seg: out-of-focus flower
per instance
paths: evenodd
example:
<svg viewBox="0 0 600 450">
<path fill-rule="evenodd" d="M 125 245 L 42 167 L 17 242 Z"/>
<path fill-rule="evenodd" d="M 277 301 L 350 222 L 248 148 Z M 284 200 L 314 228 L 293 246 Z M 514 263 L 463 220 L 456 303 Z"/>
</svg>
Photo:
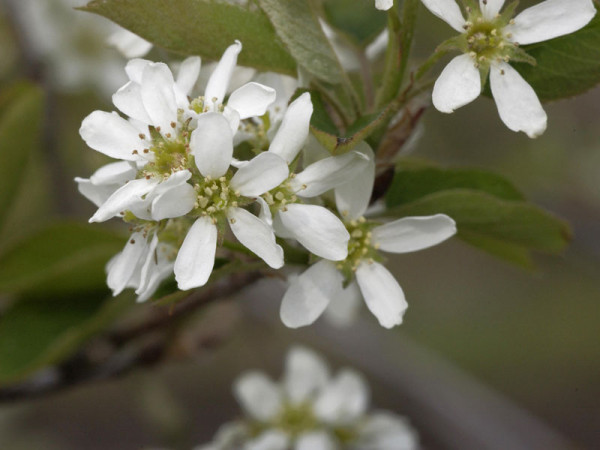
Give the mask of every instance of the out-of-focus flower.
<svg viewBox="0 0 600 450">
<path fill-rule="evenodd" d="M 380 251 L 395 253 L 407 253 L 427 248 L 441 243 L 456 233 L 456 225 L 452 219 L 442 214 L 424 217 L 407 217 L 383 224 L 364 218 L 373 187 L 375 169 L 372 150 L 363 142 L 360 149 L 369 157 L 370 164 L 351 180 L 335 188 L 336 204 L 350 237 L 347 257 L 337 263 L 324 259 L 311 266 L 299 276 L 293 279 L 283 298 L 281 306 L 281 319 L 288 326 L 294 328 L 311 324 L 320 316 L 334 299 L 339 312 L 340 304 L 346 303 L 347 310 L 339 315 L 351 315 L 358 298 L 363 297 L 370 311 L 375 315 L 382 326 L 390 328 L 401 323 L 407 304 L 402 289 L 391 273 L 380 262 L 382 258 Z"/>
<path fill-rule="evenodd" d="M 135 34 L 125 29 L 120 29 L 108 36 L 107 41 L 108 44 L 114 47 L 124 56 L 129 59 L 142 57 L 149 53 L 153 45 L 149 42 Z"/>
<path fill-rule="evenodd" d="M 541 42 L 574 32 L 585 26 L 597 14 L 592 0 L 547 0 L 525 10 L 512 19 L 516 3 L 511 4 L 500 14 L 505 0 L 480 0 L 478 8 L 466 8 L 467 15 L 465 19 L 458 4 L 453 0 L 422 0 L 423 4 L 434 14 L 462 33 L 460 37 L 453 39 L 451 44 L 465 53 L 453 59 L 444 69 L 435 83 L 432 97 L 434 106 L 441 112 L 450 113 L 456 109 L 471 102 L 480 95 L 482 88 L 481 81 L 486 79 L 489 73 L 491 89 L 500 117 L 507 127 L 513 131 L 522 131 L 533 138 L 543 133 L 547 125 L 547 116 L 534 90 L 508 62 L 515 61 L 536 62 L 518 46 Z"/>
<path fill-rule="evenodd" d="M 377 9 L 382 10 L 386 10 L 390 9 L 393 5 L 393 0 L 375 0 L 375 5 Z"/>
<path fill-rule="evenodd" d="M 212 443 L 196 448 L 200 450 L 333 450 L 339 449 L 362 450 L 412 450 L 418 447 L 417 435 L 404 418 L 387 411 L 369 412 L 369 389 L 363 377 L 352 369 L 343 369 L 331 377 L 329 369 L 323 360 L 312 351 L 302 347 L 294 347 L 288 353 L 282 382 L 276 383 L 260 372 L 254 371 L 242 375 L 234 384 L 234 393 L 245 414 L 243 419 L 223 425 Z"/>
<path fill-rule="evenodd" d="M 37 59 L 44 63 L 45 74 L 57 89 L 68 91 L 75 91 L 92 87 L 100 90 L 104 94 L 108 95 L 124 82 L 121 57 L 105 45 L 105 37 L 118 27 L 105 19 L 94 15 L 75 10 L 74 0 L 20 0 L 13 3 L 22 22 L 27 42 Z"/>
</svg>

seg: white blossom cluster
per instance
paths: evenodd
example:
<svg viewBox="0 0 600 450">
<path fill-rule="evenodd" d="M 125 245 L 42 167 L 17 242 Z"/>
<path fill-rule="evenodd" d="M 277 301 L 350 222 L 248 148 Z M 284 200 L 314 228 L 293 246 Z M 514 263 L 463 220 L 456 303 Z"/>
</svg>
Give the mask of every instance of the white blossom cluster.
<svg viewBox="0 0 600 450">
<path fill-rule="evenodd" d="M 234 393 L 244 412 L 242 419 L 222 425 L 212 442 L 194 450 L 408 450 L 418 449 L 418 436 L 404 418 L 388 411 L 369 411 L 369 392 L 368 385 L 360 374 L 350 369 L 343 369 L 332 376 L 325 362 L 313 352 L 303 347 L 295 347 L 288 351 L 283 379 L 277 383 L 261 372 L 251 371 L 241 376 L 234 384 Z"/>
<path fill-rule="evenodd" d="M 278 97 L 275 89 L 257 82 L 249 82 L 226 95 L 241 47 L 239 41 L 228 48 L 209 79 L 203 96 L 190 97 L 200 73 L 200 59 L 192 56 L 182 63 L 175 78 L 167 65 L 134 58 L 125 66 L 129 81 L 113 95 L 113 103 L 125 117 L 115 112 L 93 111 L 83 122 L 79 133 L 90 148 L 120 160 L 103 166 L 88 179 L 76 178 L 80 192 L 99 207 L 89 222 L 103 222 L 117 216 L 129 224 L 131 235 L 123 250 L 107 264 L 107 283 L 115 296 L 127 288 L 134 288 L 140 302 L 149 299 L 161 283 L 173 273 L 181 291 L 206 285 L 214 267 L 217 250 L 231 235 L 274 270 L 284 266 L 285 257 L 276 237 L 301 245 L 311 253 L 312 267 L 292 281 L 282 304 L 281 318 L 291 328 L 312 323 L 334 298 L 354 308 L 359 289 L 371 311 L 385 328 L 400 324 L 407 305 L 401 287 L 383 265 L 379 251 L 404 253 L 432 246 L 452 236 L 456 230 L 453 220 L 443 215 L 402 219 L 385 223 L 362 217 L 371 198 L 375 174 L 374 154 L 365 142 L 346 154 L 314 158 L 305 147 L 313 108 L 309 92 L 300 95 L 288 105 Z M 328 192 L 333 192 L 337 209 L 329 207 Z M 246 153 L 235 150 L 240 143 L 245 143 Z"/>
</svg>

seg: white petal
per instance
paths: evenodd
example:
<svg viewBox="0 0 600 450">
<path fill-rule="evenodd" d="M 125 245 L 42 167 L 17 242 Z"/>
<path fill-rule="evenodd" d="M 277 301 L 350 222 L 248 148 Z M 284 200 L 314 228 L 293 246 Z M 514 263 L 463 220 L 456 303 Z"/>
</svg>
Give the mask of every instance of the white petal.
<svg viewBox="0 0 600 450">
<path fill-rule="evenodd" d="M 227 90 L 228 85 L 237 62 L 237 57 L 242 49 L 242 45 L 238 40 L 236 43 L 228 47 L 224 53 L 216 68 L 211 75 L 205 91 L 205 97 L 207 102 L 213 102 L 218 105 L 223 102 L 224 97 Z"/>
<path fill-rule="evenodd" d="M 296 328 L 312 324 L 323 312 L 331 300 L 342 287 L 343 277 L 336 268 L 334 264 L 328 261 L 322 260 L 310 267 L 298 277 L 292 280 L 289 287 L 283 297 L 280 312 L 281 319 L 285 325 L 291 328 Z"/>
<path fill-rule="evenodd" d="M 384 52 L 387 47 L 389 40 L 389 33 L 388 29 L 384 29 L 365 49 L 365 55 L 369 61 L 374 61 Z"/>
<path fill-rule="evenodd" d="M 275 418 L 282 408 L 282 402 L 281 393 L 277 384 L 260 372 L 253 371 L 245 374 L 236 380 L 233 387 L 234 394 L 238 402 L 247 413 L 254 419 L 261 421 L 267 421 Z"/>
<path fill-rule="evenodd" d="M 126 120 L 124 119 L 115 112 L 110 113 L 101 111 L 94 111 L 83 120 L 79 133 L 88 146 L 110 157 L 124 160 L 135 161 L 140 157 L 132 153 L 135 150 L 141 153 L 146 144 L 139 136 L 139 131 Z"/>
<path fill-rule="evenodd" d="M 336 206 L 339 212 L 345 220 L 358 218 L 364 214 L 370 202 L 375 178 L 375 159 L 373 151 L 367 143 L 363 141 L 355 147 L 355 151 L 359 151 L 368 157 L 368 163 L 363 170 L 347 182 L 336 187 L 335 194 Z"/>
<path fill-rule="evenodd" d="M 96 170 L 90 178 L 91 182 L 97 185 L 122 184 L 135 178 L 136 170 L 131 163 L 124 161 L 119 162 L 110 163 L 103 166 Z"/>
<path fill-rule="evenodd" d="M 273 226 L 273 217 L 269 206 L 265 200 L 261 197 L 257 197 L 256 200 L 259 204 L 260 208 L 259 214 L 259 218 L 264 222 L 270 226 Z"/>
<path fill-rule="evenodd" d="M 224 118 L 222 114 L 214 113 L 206 113 L 199 116 L 198 120 L 197 127 L 192 133 L 190 140 L 190 146 L 195 156 L 195 163 L 202 175 L 217 178 L 225 174 L 228 169 L 232 159 L 233 149 L 232 133 L 228 121 Z"/>
<path fill-rule="evenodd" d="M 229 208 L 227 212 L 227 217 L 232 231 L 238 240 L 245 246 L 266 262 L 269 266 L 275 269 L 281 268 L 284 263 L 283 250 L 276 242 L 274 233 L 272 227 L 267 224 L 260 219 L 249 212 L 241 208 Z"/>
<path fill-rule="evenodd" d="M 281 220 L 280 215 L 277 209 L 272 217 L 272 226 L 275 232 L 276 236 L 281 238 L 288 239 L 294 239 L 294 236 L 292 232 L 288 230 Z M 266 211 L 264 213 L 266 216 Z M 261 208 L 262 210 L 262 205 Z"/>
<path fill-rule="evenodd" d="M 368 263 L 363 261 L 359 266 L 356 272 L 356 279 L 360 288 L 368 308 L 377 318 L 381 326 L 387 328 L 391 328 L 402 323 L 402 317 L 408 305 L 405 300 L 403 291 L 391 273 L 382 265 L 376 262 Z"/>
<path fill-rule="evenodd" d="M 435 107 L 440 111 L 446 113 L 451 113 L 458 108 L 471 102 L 479 96 L 481 92 L 481 79 L 479 71 L 475 66 L 474 60 L 467 54 L 463 54 L 452 59 L 439 76 L 435 83 L 432 95 L 432 100 Z"/>
<path fill-rule="evenodd" d="M 183 216 L 193 209 L 198 194 L 190 184 L 185 183 L 168 190 L 157 196 L 152 202 L 152 208 L 151 215 L 153 220 L 158 221 L 168 218 L 173 218 Z"/>
<path fill-rule="evenodd" d="M 297 195 L 308 198 L 317 196 L 327 191 L 354 179 L 358 175 L 369 166 L 369 158 L 360 152 L 353 151 L 339 156 L 332 156 L 316 162 L 310 165 L 290 180 L 291 187 L 295 190 Z"/>
<path fill-rule="evenodd" d="M 148 247 L 147 241 L 142 232 L 137 232 L 132 234 L 130 238 L 127 242 L 122 252 L 113 259 L 108 267 L 107 285 L 113 291 L 113 295 L 117 295 L 125 289 L 133 275 L 139 261 L 144 255 Z"/>
<path fill-rule="evenodd" d="M 380 10 L 386 10 L 390 9 L 393 5 L 393 0 L 376 0 L 375 3 L 376 8 Z"/>
<path fill-rule="evenodd" d="M 268 429 L 257 437 L 245 443 L 242 450 L 289 450 L 289 438 L 286 433 L 277 429 Z"/>
<path fill-rule="evenodd" d="M 341 221 L 332 212 L 321 206 L 315 205 L 291 204 L 287 206 L 287 211 L 280 210 L 278 214 L 282 224 L 304 247 L 317 256 L 334 261 L 339 261 L 347 258 L 349 234 Z"/>
<path fill-rule="evenodd" d="M 422 3 L 435 15 L 446 22 L 453 28 L 461 33 L 465 31 L 463 27 L 465 25 L 465 21 L 461 11 L 455 0 L 422 0 Z"/>
<path fill-rule="evenodd" d="M 385 411 L 371 413 L 367 418 L 360 430 L 360 436 L 357 445 L 361 448 L 370 448 L 380 450 L 414 450 L 418 448 L 418 437 L 416 433 L 410 426 L 405 419 L 392 413 Z"/>
<path fill-rule="evenodd" d="M 334 439 L 331 435 L 324 431 L 314 431 L 312 432 L 304 433 L 298 437 L 294 450 L 336 450 L 339 448 Z"/>
<path fill-rule="evenodd" d="M 523 11 L 514 18 L 514 24 L 507 26 L 504 31 L 512 34 L 511 40 L 523 45 L 544 41 L 568 34 L 579 30 L 589 23 L 596 13 L 592 0 L 546 0 Z"/>
<path fill-rule="evenodd" d="M 135 82 L 130 81 L 118 90 L 112 97 L 113 104 L 122 112 L 128 116 L 147 125 L 152 124 L 150 117 L 146 111 L 142 100 L 141 91 L 141 85 Z"/>
<path fill-rule="evenodd" d="M 222 114 L 228 121 L 235 138 L 239 132 L 240 117 L 238 112 L 234 109 L 229 107 L 230 106 L 225 106 Z M 236 146 L 237 144 L 239 142 L 236 142 Z"/>
<path fill-rule="evenodd" d="M 480 8 L 485 19 L 489 20 L 493 20 L 497 16 L 505 2 L 505 0 L 479 0 Z"/>
<path fill-rule="evenodd" d="M 73 180 L 78 184 L 78 191 L 85 197 L 98 207 L 100 207 L 114 192 L 118 187 L 118 185 L 97 185 L 93 183 L 88 179 L 77 177 Z"/>
<path fill-rule="evenodd" d="M 312 396 L 318 392 L 327 382 L 329 378 L 329 370 L 324 360 L 313 351 L 301 346 L 294 346 L 289 351 L 286 357 L 284 380 L 283 381 L 288 399 L 293 404 L 299 404 L 311 400 Z"/>
<path fill-rule="evenodd" d="M 352 281 L 349 285 L 332 298 L 328 307 L 325 311 L 325 318 L 336 327 L 346 327 L 352 324 L 355 320 L 358 314 L 359 308 L 362 300 L 362 296 L 356 282 Z"/>
<path fill-rule="evenodd" d="M 314 412 L 319 419 L 333 425 L 346 424 L 353 422 L 360 418 L 366 411 L 369 400 L 369 391 L 365 381 L 359 374 L 351 370 L 346 369 L 339 372 L 337 376 L 322 390 L 314 405 Z"/>
<path fill-rule="evenodd" d="M 201 61 L 200 57 L 195 56 L 184 59 L 179 68 L 176 83 L 177 87 L 186 95 L 189 95 L 195 85 L 199 75 L 201 66 Z"/>
<path fill-rule="evenodd" d="M 158 181 L 154 179 L 148 180 L 144 178 L 136 180 L 132 180 L 117 190 L 105 201 L 88 222 L 103 222 L 117 215 L 121 212 L 132 208 L 135 204 L 143 201 L 142 197 L 147 194 L 157 185 Z"/>
<path fill-rule="evenodd" d="M 188 232 L 178 253 L 175 263 L 174 270 L 179 289 L 186 290 L 204 285 L 208 280 L 213 269 L 214 263 L 217 240 L 217 228 L 213 223 L 211 219 L 207 217 L 200 217 L 192 226 Z"/>
<path fill-rule="evenodd" d="M 516 70 L 506 63 L 499 63 L 491 65 L 490 74 L 490 86 L 500 117 L 506 126 L 513 131 L 522 131 L 532 138 L 539 136 L 545 131 L 547 124 L 547 116 L 538 98 L 533 89 L 521 76 Z"/>
<path fill-rule="evenodd" d="M 140 280 L 138 289 L 136 289 L 136 294 L 143 292 L 146 288 L 149 281 L 153 273 L 157 267 L 157 254 L 155 253 L 159 242 L 158 236 L 154 234 L 147 247 L 146 254 L 143 261 L 140 273 Z"/>
<path fill-rule="evenodd" d="M 148 65 L 152 64 L 152 62 L 147 60 L 141 59 L 136 59 L 131 60 L 126 64 L 125 69 L 127 75 L 130 80 L 140 85 L 142 81 L 142 76 L 145 69 Z"/>
<path fill-rule="evenodd" d="M 297 155 L 302 148 L 308 136 L 310 121 L 313 110 L 313 106 L 308 92 L 303 94 L 290 104 L 285 114 L 279 129 L 270 146 L 269 151 L 279 155 L 289 164 Z"/>
<path fill-rule="evenodd" d="M 288 166 L 284 160 L 277 155 L 267 152 L 263 152 L 241 167 L 238 170 L 231 180 L 231 186 L 245 196 L 250 197 L 256 197 L 280 185 L 288 177 L 289 173 Z"/>
<path fill-rule="evenodd" d="M 423 217 L 408 217 L 393 221 L 377 227 L 372 230 L 372 241 L 375 245 L 379 245 L 379 249 L 384 251 L 396 253 L 406 253 L 421 250 L 438 244 L 456 234 L 456 223 L 449 217 L 442 214 Z"/>
<path fill-rule="evenodd" d="M 266 112 L 268 107 L 276 100 L 276 91 L 270 87 L 254 82 L 250 82 L 239 88 L 232 93 L 228 100 L 227 105 L 231 108 L 235 109 L 239 114 L 241 119 L 257 116 L 262 116 Z"/>
<path fill-rule="evenodd" d="M 107 40 L 107 43 L 115 48 L 128 59 L 141 57 L 147 54 L 152 49 L 152 44 L 135 34 L 127 30 L 123 29 L 117 31 L 109 36 Z"/>
<path fill-rule="evenodd" d="M 142 76 L 141 91 L 141 96 L 145 110 L 150 118 L 152 124 L 156 127 L 160 127 L 163 135 L 172 131 L 171 123 L 177 123 L 177 106 L 175 96 L 173 75 L 167 65 L 163 63 L 151 63 L 145 68 Z"/>
<path fill-rule="evenodd" d="M 157 250 L 158 256 L 158 263 L 152 267 L 153 270 L 148 274 L 144 284 L 140 283 L 140 287 L 136 291 L 137 297 L 136 302 L 143 302 L 149 299 L 156 290 L 162 281 L 169 277 L 173 271 L 173 262 L 161 256 L 161 245 L 160 243 Z"/>
</svg>

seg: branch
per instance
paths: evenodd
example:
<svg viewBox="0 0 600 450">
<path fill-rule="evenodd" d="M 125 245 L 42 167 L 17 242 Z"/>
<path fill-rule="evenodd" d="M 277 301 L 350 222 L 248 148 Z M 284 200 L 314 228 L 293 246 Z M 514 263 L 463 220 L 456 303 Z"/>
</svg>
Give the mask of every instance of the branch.
<svg viewBox="0 0 600 450">
<path fill-rule="evenodd" d="M 0 388 L 0 402 L 11 402 L 38 397 L 73 387 L 87 382 L 111 379 L 128 373 L 135 369 L 154 365 L 164 360 L 174 338 L 182 326 L 185 318 L 198 309 L 216 301 L 232 295 L 252 284 L 263 276 L 260 272 L 250 272 L 230 276 L 219 280 L 203 289 L 192 292 L 187 298 L 172 306 L 159 306 L 142 322 L 128 328 L 110 332 L 93 340 L 82 350 L 56 367 L 49 368 L 37 373 L 27 381 L 11 386 Z M 213 340 L 210 336 L 206 338 L 207 344 L 211 344 Z"/>
</svg>

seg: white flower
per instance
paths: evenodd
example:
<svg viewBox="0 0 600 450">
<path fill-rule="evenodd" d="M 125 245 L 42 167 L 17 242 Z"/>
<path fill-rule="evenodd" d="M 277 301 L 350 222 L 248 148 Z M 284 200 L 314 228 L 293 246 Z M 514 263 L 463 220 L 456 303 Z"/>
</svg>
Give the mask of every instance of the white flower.
<svg viewBox="0 0 600 450">
<path fill-rule="evenodd" d="M 130 81 L 114 94 L 113 103 L 130 118 L 126 119 L 114 112 L 95 111 L 84 119 L 79 133 L 90 147 L 111 157 L 123 160 L 103 166 L 90 179 L 76 178 L 79 190 L 99 208 L 89 221 L 102 222 L 118 215 L 129 223 L 133 234 L 125 248 L 107 267 L 109 286 L 115 295 L 127 287 L 134 287 L 140 300 L 148 298 L 164 278 L 174 271 L 180 289 L 190 289 L 206 283 L 212 271 L 220 225 L 227 223 L 238 240 L 274 268 L 283 266 L 283 250 L 276 243 L 272 227 L 245 209 L 255 198 L 276 187 L 289 177 L 288 163 L 274 153 L 265 152 L 232 168 L 234 137 L 241 120 L 264 114 L 269 105 L 275 100 L 275 90 L 253 81 L 242 86 L 230 94 L 227 104 L 223 104 L 228 84 L 242 45 L 238 42 L 228 48 L 209 79 L 204 96 L 189 100 L 188 96 L 195 85 L 200 69 L 200 58 L 194 57 L 183 60 L 176 80 L 165 64 L 136 59 L 129 62 L 125 68 Z"/>
<path fill-rule="evenodd" d="M 393 0 L 375 0 L 375 5 L 377 9 L 382 10 L 386 10 L 390 9 L 393 5 Z"/>
<path fill-rule="evenodd" d="M 272 450 L 332 450 L 339 449 L 408 450 L 417 448 L 417 437 L 406 421 L 390 412 L 379 411 L 369 415 L 368 409 L 370 393 L 367 384 L 361 375 L 350 369 L 342 369 L 335 376 L 331 376 L 328 366 L 317 354 L 303 347 L 294 347 L 288 352 L 283 379 L 277 384 L 261 372 L 251 371 L 241 376 L 234 384 L 234 393 L 245 414 L 245 419 L 223 425 L 212 443 L 199 448 L 205 450 Z"/>
<path fill-rule="evenodd" d="M 425 6 L 434 14 L 463 34 L 455 43 L 465 54 L 454 58 L 442 72 L 435 84 L 432 97 L 434 106 L 441 112 L 450 113 L 478 97 L 482 89 L 481 80 L 486 78 L 489 71 L 491 89 L 501 119 L 510 130 L 524 132 L 530 137 L 537 137 L 546 130 L 547 117 L 535 92 L 519 73 L 508 64 L 509 60 L 532 61 L 518 46 L 544 41 L 577 31 L 588 23 L 596 13 L 592 0 L 547 0 L 523 11 L 514 18 L 508 17 L 514 9 L 509 7 L 507 12 L 500 14 L 505 0 L 479 0 L 480 10 L 467 9 L 468 17 L 464 18 L 459 6 L 454 0 L 422 0 Z"/>
<path fill-rule="evenodd" d="M 195 162 L 200 173 L 205 178 L 195 187 L 199 195 L 196 200 L 197 207 L 202 210 L 201 216 L 196 220 L 188 232 L 177 256 L 174 269 L 179 288 L 185 290 L 200 286 L 206 283 L 213 269 L 218 234 L 217 223 L 220 218 L 226 218 L 232 231 L 238 240 L 264 260 L 270 267 L 279 268 L 283 265 L 283 252 L 280 246 L 276 244 L 272 228 L 262 220 L 239 206 L 242 197 L 256 197 L 276 187 L 288 177 L 288 168 L 284 161 L 275 155 L 266 152 L 260 154 L 237 170 L 235 174 L 231 176 L 228 170 L 232 161 L 233 151 L 233 136 L 227 120 L 219 113 L 207 113 L 199 116 L 196 127 L 190 139 L 190 147 L 195 157 Z"/>
<path fill-rule="evenodd" d="M 371 149 L 364 143 L 360 146 L 364 153 L 371 155 L 369 167 L 361 171 L 361 175 L 336 188 L 336 204 L 351 238 L 348 245 L 348 256 L 342 261 L 335 263 L 327 259 L 317 262 L 292 281 L 282 300 L 280 315 L 285 325 L 294 328 L 311 324 L 320 316 L 334 299 L 338 302 L 348 302 L 347 308 L 335 317 L 340 321 L 352 316 L 352 310 L 360 291 L 369 309 L 377 318 L 382 326 L 390 328 L 401 323 L 407 305 L 402 289 L 391 273 L 379 261 L 379 252 L 404 253 L 420 250 L 439 244 L 456 233 L 455 221 L 442 214 L 425 217 L 407 217 L 380 225 L 365 219 L 363 215 L 369 203 L 373 184 L 375 167 Z M 343 288 L 344 278 L 349 282 L 348 288 Z"/>
<path fill-rule="evenodd" d="M 316 255 L 333 260 L 341 260 L 347 256 L 347 245 L 349 236 L 344 226 L 334 213 L 322 206 L 300 203 L 300 198 L 305 199 L 313 198 L 349 180 L 367 164 L 366 157 L 358 152 L 350 152 L 344 155 L 325 158 L 310 165 L 298 174 L 292 174 L 289 179 L 274 190 L 262 195 L 262 216 L 265 221 L 272 222 L 278 236 L 295 239 L 311 252 Z M 276 135 L 270 145 L 268 153 L 276 155 L 289 164 L 293 162 L 304 145 L 308 136 L 310 119 L 313 109 L 309 94 L 305 93 L 291 103 L 286 112 Z"/>
</svg>

